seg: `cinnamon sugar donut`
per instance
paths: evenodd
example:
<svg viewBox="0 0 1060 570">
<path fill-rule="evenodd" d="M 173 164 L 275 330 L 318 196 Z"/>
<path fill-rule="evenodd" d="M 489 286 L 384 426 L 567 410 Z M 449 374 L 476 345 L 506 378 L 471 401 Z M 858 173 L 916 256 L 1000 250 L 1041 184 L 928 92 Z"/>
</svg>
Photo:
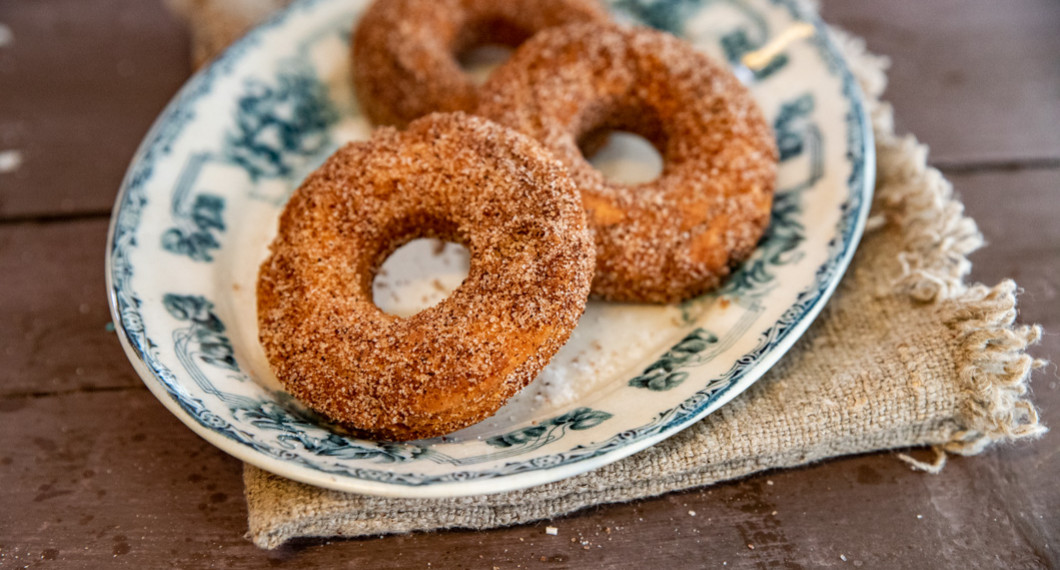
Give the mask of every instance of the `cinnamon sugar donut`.
<svg viewBox="0 0 1060 570">
<path fill-rule="evenodd" d="M 548 147 L 568 167 L 581 193 L 597 248 L 597 266 L 592 288 L 594 295 L 612 300 L 666 302 L 683 300 L 715 287 L 735 266 L 750 255 L 768 223 L 776 175 L 777 153 L 772 131 L 746 88 L 722 65 L 669 34 L 642 28 L 628 29 L 614 25 L 580 24 L 545 30 L 526 42 L 487 81 L 476 113 L 534 137 Z M 657 179 L 636 186 L 611 183 L 583 157 L 578 142 L 599 141 L 601 131 L 630 130 L 650 140 L 663 157 L 663 171 Z"/>
<path fill-rule="evenodd" d="M 356 92 L 363 111 L 374 123 L 401 126 L 416 118 L 432 112 L 469 111 L 477 104 L 478 88 L 456 60 L 458 56 L 474 47 L 492 43 L 515 47 L 540 30 L 569 23 L 591 21 L 608 21 L 607 11 L 596 0 L 377 0 L 367 9 L 356 28 L 352 50 L 352 70 Z"/>
<path fill-rule="evenodd" d="M 458 114 L 434 114 L 415 121 L 403 133 L 387 127 L 377 130 L 369 142 L 347 144 L 304 181 L 284 210 L 270 255 L 260 268 L 257 290 L 259 336 L 272 367 L 285 387 L 308 406 L 333 420 L 374 437 L 397 440 L 432 437 L 466 427 L 493 414 L 511 396 L 531 381 L 569 336 L 585 306 L 593 269 L 593 246 L 576 190 L 561 164 L 533 140 L 484 119 Z M 376 271 L 394 249 L 418 237 L 435 237 L 464 244 L 470 251 L 470 271 L 461 286 L 439 304 L 404 319 L 383 313 L 372 301 L 372 284 Z"/>
</svg>

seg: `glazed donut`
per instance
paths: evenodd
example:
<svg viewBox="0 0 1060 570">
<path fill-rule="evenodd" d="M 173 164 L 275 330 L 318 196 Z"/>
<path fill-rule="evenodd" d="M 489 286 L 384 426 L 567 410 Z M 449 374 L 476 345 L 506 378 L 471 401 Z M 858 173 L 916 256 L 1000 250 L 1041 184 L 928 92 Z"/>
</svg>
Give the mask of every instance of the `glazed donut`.
<svg viewBox="0 0 1060 570">
<path fill-rule="evenodd" d="M 562 165 L 532 139 L 485 120 L 459 113 L 430 115 L 412 123 L 405 132 L 381 127 L 368 142 L 346 144 L 303 182 L 282 213 L 270 255 L 260 268 L 257 290 L 259 337 L 273 370 L 289 392 L 316 411 L 338 423 L 377 439 L 404 440 L 439 436 L 483 420 L 535 377 L 570 335 L 584 309 L 592 276 L 594 250 L 576 190 Z M 470 251 L 470 270 L 464 282 L 443 302 L 404 319 L 386 314 L 373 303 L 372 286 L 376 271 L 395 249 L 418 237 L 434 237 L 464 244 Z"/>
<path fill-rule="evenodd" d="M 597 0 L 376 0 L 366 11 L 357 26 L 352 44 L 352 73 L 355 88 L 362 110 L 376 124 L 403 126 L 414 119 L 432 112 L 470 111 L 477 103 L 479 89 L 457 61 L 458 56 L 474 47 L 492 43 L 516 47 L 538 31 L 567 23 L 591 21 L 607 21 L 609 15 Z"/>
<path fill-rule="evenodd" d="M 595 24 L 577 24 L 543 31 L 526 42 L 486 81 L 476 113 L 538 139 L 568 167 L 581 192 L 597 248 L 597 265 L 592 290 L 597 297 L 624 301 L 675 302 L 714 288 L 739 263 L 751 254 L 769 221 L 776 176 L 777 152 L 772 131 L 749 93 L 724 66 L 672 36 L 655 30 Z M 630 130 L 649 140 L 663 156 L 663 170 L 657 179 L 638 185 L 611 183 L 587 161 L 579 147 L 594 144 L 609 130 Z"/>
</svg>

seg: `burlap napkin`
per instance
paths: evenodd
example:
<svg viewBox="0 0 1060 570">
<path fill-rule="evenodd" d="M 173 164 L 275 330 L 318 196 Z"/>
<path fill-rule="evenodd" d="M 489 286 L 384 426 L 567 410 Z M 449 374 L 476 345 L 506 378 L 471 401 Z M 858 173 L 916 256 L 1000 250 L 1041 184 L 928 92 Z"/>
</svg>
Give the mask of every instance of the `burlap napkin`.
<svg viewBox="0 0 1060 570">
<path fill-rule="evenodd" d="M 852 264 L 835 295 L 809 331 L 767 375 L 730 404 L 680 434 L 634 456 L 583 475 L 525 490 L 485 496 L 430 500 L 388 499 L 329 491 L 290 481 L 248 465 L 244 473 L 251 539 L 262 548 L 274 548 L 293 537 L 370 535 L 456 527 L 482 529 L 554 517 L 591 505 L 632 500 L 744 476 L 765 469 L 795 466 L 831 457 L 912 446 L 935 446 L 938 459 L 930 465 L 906 459 L 929 472 L 941 469 L 946 453 L 976 454 L 993 442 L 1040 435 L 1045 430 L 1025 394 L 1029 372 L 1041 364 L 1023 352 L 1040 334 L 1038 327 L 1014 326 L 1016 285 L 1008 280 L 992 288 L 963 282 L 971 266 L 965 257 L 983 243 L 980 234 L 941 174 L 926 164 L 927 149 L 910 136 L 898 137 L 893 132 L 891 109 L 878 101 L 885 84 L 885 60 L 867 53 L 861 41 L 837 32 L 836 38 L 868 98 L 877 140 L 878 183 L 868 230 Z M 201 63 L 284 0 L 171 0 L 190 21 L 194 36 L 194 57 Z"/>
</svg>

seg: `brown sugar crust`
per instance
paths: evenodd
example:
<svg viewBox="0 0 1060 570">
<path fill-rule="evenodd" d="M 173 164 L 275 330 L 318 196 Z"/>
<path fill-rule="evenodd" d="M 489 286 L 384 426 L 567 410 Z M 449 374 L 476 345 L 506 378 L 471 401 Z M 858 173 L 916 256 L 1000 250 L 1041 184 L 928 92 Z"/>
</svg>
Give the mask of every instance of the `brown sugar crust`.
<svg viewBox="0 0 1060 570">
<path fill-rule="evenodd" d="M 483 119 L 459 114 L 434 114 L 413 122 L 404 133 L 387 127 L 377 130 L 370 141 L 345 145 L 305 180 L 284 209 L 269 258 L 261 265 L 257 289 L 259 336 L 273 369 L 287 390 L 314 410 L 339 423 L 377 438 L 403 440 L 439 436 L 481 421 L 532 380 L 567 339 L 584 310 L 593 270 L 593 245 L 577 193 L 563 166 L 533 140 Z M 373 303 L 372 284 L 379 266 L 396 248 L 418 237 L 434 237 L 463 244 L 470 250 L 470 271 L 461 286 L 439 304 L 404 319 L 386 314 Z"/>
<path fill-rule="evenodd" d="M 597 0 L 377 0 L 367 9 L 356 28 L 352 48 L 352 73 L 356 92 L 363 111 L 376 124 L 403 126 L 414 119 L 432 112 L 470 111 L 477 103 L 479 88 L 461 68 L 456 57 L 472 48 L 488 44 L 517 46 L 539 31 L 568 23 L 591 21 L 607 21 L 609 15 Z"/>
<path fill-rule="evenodd" d="M 613 300 L 671 302 L 689 298 L 717 286 L 733 268 L 751 254 L 769 221 L 776 176 L 777 153 L 772 132 L 749 92 L 724 66 L 672 36 L 652 30 L 611 25 L 581 24 L 545 30 L 528 41 L 487 80 L 477 113 L 542 141 L 569 169 L 582 194 L 597 247 L 597 266 L 592 288 L 595 296 Z M 611 130 L 631 130 L 652 142 L 665 162 L 659 178 L 639 185 L 612 184 L 586 160 L 578 146 L 598 145 L 601 133 Z"/>
</svg>

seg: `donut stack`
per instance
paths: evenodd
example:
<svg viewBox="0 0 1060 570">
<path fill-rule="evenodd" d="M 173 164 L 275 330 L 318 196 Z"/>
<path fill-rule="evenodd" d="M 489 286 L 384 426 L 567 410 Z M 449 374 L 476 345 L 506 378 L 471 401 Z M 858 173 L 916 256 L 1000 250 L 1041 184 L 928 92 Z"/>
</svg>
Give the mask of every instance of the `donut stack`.
<svg viewBox="0 0 1060 570">
<path fill-rule="evenodd" d="M 776 175 L 777 154 L 772 131 L 748 92 L 725 67 L 672 36 L 652 30 L 617 26 L 595 0 L 376 0 L 355 29 L 351 60 L 358 103 L 379 126 L 369 141 L 345 145 L 303 182 L 284 210 L 270 256 L 261 266 L 257 290 L 260 338 L 273 369 L 286 388 L 315 411 L 367 437 L 396 441 L 441 436 L 486 419 L 531 381 L 569 337 L 590 295 L 609 300 L 664 303 L 682 301 L 715 287 L 752 252 L 768 223 Z M 372 301 L 372 283 L 382 262 L 401 245 L 424 236 L 465 244 L 471 255 L 468 277 L 454 293 L 437 305 L 404 319 L 383 313 Z M 612 130 L 632 131 L 651 141 L 665 161 L 657 179 L 636 186 L 610 182 L 582 155 Z M 516 47 L 512 57 L 479 86 L 459 67 L 458 55 L 489 42 Z"/>
</svg>

